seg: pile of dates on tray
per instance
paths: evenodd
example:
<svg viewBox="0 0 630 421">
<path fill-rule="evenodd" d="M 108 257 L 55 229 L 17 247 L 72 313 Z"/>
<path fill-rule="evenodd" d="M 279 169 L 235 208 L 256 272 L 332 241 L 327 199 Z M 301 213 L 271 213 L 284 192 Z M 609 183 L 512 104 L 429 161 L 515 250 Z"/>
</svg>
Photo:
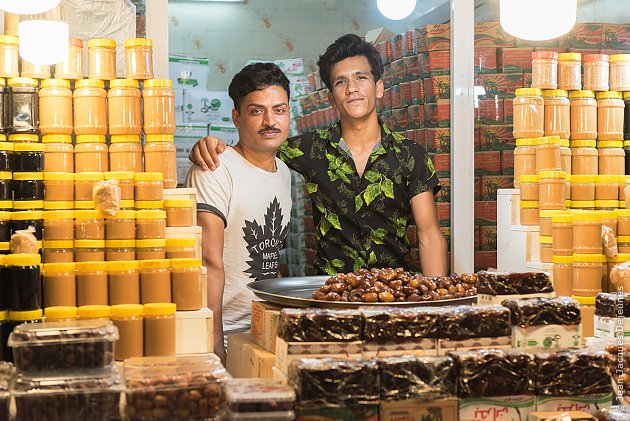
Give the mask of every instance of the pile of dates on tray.
<svg viewBox="0 0 630 421">
<path fill-rule="evenodd" d="M 360 269 L 352 273 L 338 274 L 327 279 L 322 287 L 312 293 L 311 299 L 328 301 L 363 302 L 369 303 L 382 302 L 410 302 L 443 300 L 473 296 L 477 293 L 477 278 L 476 274 L 453 275 L 446 277 L 426 277 L 421 274 L 408 272 L 400 268 L 374 268 L 370 269 Z"/>
</svg>

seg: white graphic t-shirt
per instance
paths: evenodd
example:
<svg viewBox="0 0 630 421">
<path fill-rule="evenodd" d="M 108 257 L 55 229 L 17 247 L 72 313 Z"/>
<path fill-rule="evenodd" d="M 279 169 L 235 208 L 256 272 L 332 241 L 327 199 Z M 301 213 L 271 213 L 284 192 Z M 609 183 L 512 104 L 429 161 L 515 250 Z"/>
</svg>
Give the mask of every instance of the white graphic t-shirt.
<svg viewBox="0 0 630 421">
<path fill-rule="evenodd" d="M 283 248 L 287 233 L 292 203 L 290 190 L 291 182 L 290 172 L 286 164 L 276 158 L 277 172 L 271 173 L 263 170 L 250 163 L 229 146 L 220 156 L 221 164 L 216 170 L 203 172 L 199 167 L 193 166 L 187 175 L 186 186 L 198 188 L 197 210 L 215 213 L 223 219 L 225 224 L 223 257 L 225 276 L 225 284 L 223 302 L 223 323 L 225 332 L 243 331 L 250 327 L 251 301 L 255 296 L 246 286 L 248 282 L 277 277 L 279 268 L 279 250 Z"/>
</svg>

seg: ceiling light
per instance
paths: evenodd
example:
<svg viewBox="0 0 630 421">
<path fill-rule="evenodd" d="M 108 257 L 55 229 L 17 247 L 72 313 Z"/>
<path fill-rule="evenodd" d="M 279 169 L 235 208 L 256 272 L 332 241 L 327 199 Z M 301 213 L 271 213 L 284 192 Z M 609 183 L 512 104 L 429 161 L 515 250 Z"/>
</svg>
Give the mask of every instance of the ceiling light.
<svg viewBox="0 0 630 421">
<path fill-rule="evenodd" d="M 60 0 L 0 0 L 0 9 L 10 13 L 19 14 L 36 14 L 45 12 L 57 6 L 60 2 Z"/>
<path fill-rule="evenodd" d="M 416 6 L 416 0 L 377 0 L 377 6 L 382 15 L 389 19 L 394 20 L 400 20 L 405 18 L 409 16 L 414 10 Z"/>
<path fill-rule="evenodd" d="M 526 2 L 522 0 L 500 0 L 500 22 L 503 28 L 508 34 L 521 39 L 533 41 L 540 41 L 556 38 L 569 32 L 576 23 L 577 9 L 577 0 L 530 0 Z"/>
<path fill-rule="evenodd" d="M 43 20 L 21 21 L 18 26 L 19 46 L 19 53 L 22 58 L 34 64 L 42 65 L 53 64 L 63 61 L 67 58 L 68 52 L 69 27 L 67 23 L 55 21 Z"/>
</svg>

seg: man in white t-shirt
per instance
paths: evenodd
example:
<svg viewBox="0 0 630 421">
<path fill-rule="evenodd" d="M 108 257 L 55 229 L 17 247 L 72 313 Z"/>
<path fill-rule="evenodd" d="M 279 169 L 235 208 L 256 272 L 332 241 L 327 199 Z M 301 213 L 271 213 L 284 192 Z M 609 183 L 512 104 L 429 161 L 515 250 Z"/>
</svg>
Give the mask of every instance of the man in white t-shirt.
<svg viewBox="0 0 630 421">
<path fill-rule="evenodd" d="M 205 172 L 195 165 L 191 168 L 186 179 L 186 186 L 198 188 L 197 204 L 198 222 L 203 230 L 203 261 L 208 270 L 208 306 L 214 311 L 214 331 L 215 353 L 225 360 L 224 333 L 244 331 L 250 328 L 251 301 L 254 296 L 246 287 L 248 282 L 278 277 L 279 267 L 279 251 L 283 247 L 287 233 L 292 203 L 290 193 L 291 178 L 289 168 L 275 156 L 279 147 L 287 139 L 290 123 L 289 96 L 289 81 L 280 69 L 273 63 L 257 63 L 245 67 L 234 77 L 229 86 L 229 94 L 234 102 L 232 116 L 239 133 L 239 142 L 222 154 L 222 164 L 216 172 Z"/>
</svg>

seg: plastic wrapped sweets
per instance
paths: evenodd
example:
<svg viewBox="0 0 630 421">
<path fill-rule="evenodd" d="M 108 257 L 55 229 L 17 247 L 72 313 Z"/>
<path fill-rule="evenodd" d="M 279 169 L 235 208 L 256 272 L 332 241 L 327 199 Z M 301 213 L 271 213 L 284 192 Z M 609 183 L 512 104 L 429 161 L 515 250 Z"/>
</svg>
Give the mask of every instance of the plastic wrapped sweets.
<svg viewBox="0 0 630 421">
<path fill-rule="evenodd" d="M 484 337 L 495 337 L 510 336 L 512 332 L 512 328 L 510 318 L 510 311 L 505 307 L 498 305 L 489 305 L 487 306 L 460 306 L 444 309 L 440 312 L 439 323 L 439 335 L 441 339 L 460 340 Z"/>
<path fill-rule="evenodd" d="M 630 294 L 604 293 L 598 293 L 596 298 L 595 315 L 603 317 L 615 318 L 619 316 L 630 317 Z"/>
<path fill-rule="evenodd" d="M 336 310 L 314 309 L 283 309 L 280 315 L 278 327 L 278 336 L 288 342 L 349 342 L 361 340 L 363 320 L 361 313 L 357 310 Z"/>
<path fill-rule="evenodd" d="M 477 398 L 516 395 L 532 395 L 534 390 L 532 379 L 532 355 L 516 351 L 507 351 L 491 350 L 461 351 L 452 352 L 448 354 L 454 359 L 457 369 L 458 377 L 458 398 Z"/>
<path fill-rule="evenodd" d="M 477 289 L 479 294 L 497 295 L 511 295 L 541 293 L 550 293 L 554 291 L 552 284 L 549 278 L 548 274 L 542 272 L 538 273 L 503 273 L 482 271 L 477 273 L 478 281 Z"/>
<path fill-rule="evenodd" d="M 381 359 L 378 361 L 380 381 L 380 394 L 381 400 L 395 400 L 418 399 L 429 400 L 455 396 L 457 379 L 454 361 L 448 357 L 424 357 L 402 356 Z"/>
<path fill-rule="evenodd" d="M 258 413 L 264 418 L 264 413 L 288 413 L 289 417 L 294 409 L 295 399 L 295 393 L 293 389 L 287 385 L 281 383 L 267 378 L 240 378 L 228 380 L 226 388 L 226 395 L 228 403 L 228 408 L 231 414 L 236 414 L 249 415 L 249 420 Z"/>
<path fill-rule="evenodd" d="M 11 379 L 15 374 L 15 370 L 13 366 L 9 363 L 4 362 L 0 362 L 0 420 L 9 420 L 9 411 L 10 401 L 9 386 Z"/>
<path fill-rule="evenodd" d="M 438 334 L 438 323 L 439 311 L 435 309 L 424 308 L 404 309 L 388 309 L 362 310 L 364 327 L 363 339 L 367 342 L 387 343 L 389 342 L 398 343 L 425 338 L 437 338 Z"/>
<path fill-rule="evenodd" d="M 512 325 L 523 327 L 545 325 L 576 325 L 581 323 L 580 311 L 578 302 L 571 298 L 567 297 L 560 297 L 556 298 L 538 298 L 515 300 L 506 300 L 501 304 L 510 309 L 512 314 Z"/>
<path fill-rule="evenodd" d="M 579 350 L 577 351 L 564 351 L 548 354 L 536 354 L 534 358 L 535 368 L 534 378 L 536 394 L 542 396 L 583 396 L 611 392 L 610 361 L 610 355 L 604 351 L 593 351 Z"/>
</svg>

